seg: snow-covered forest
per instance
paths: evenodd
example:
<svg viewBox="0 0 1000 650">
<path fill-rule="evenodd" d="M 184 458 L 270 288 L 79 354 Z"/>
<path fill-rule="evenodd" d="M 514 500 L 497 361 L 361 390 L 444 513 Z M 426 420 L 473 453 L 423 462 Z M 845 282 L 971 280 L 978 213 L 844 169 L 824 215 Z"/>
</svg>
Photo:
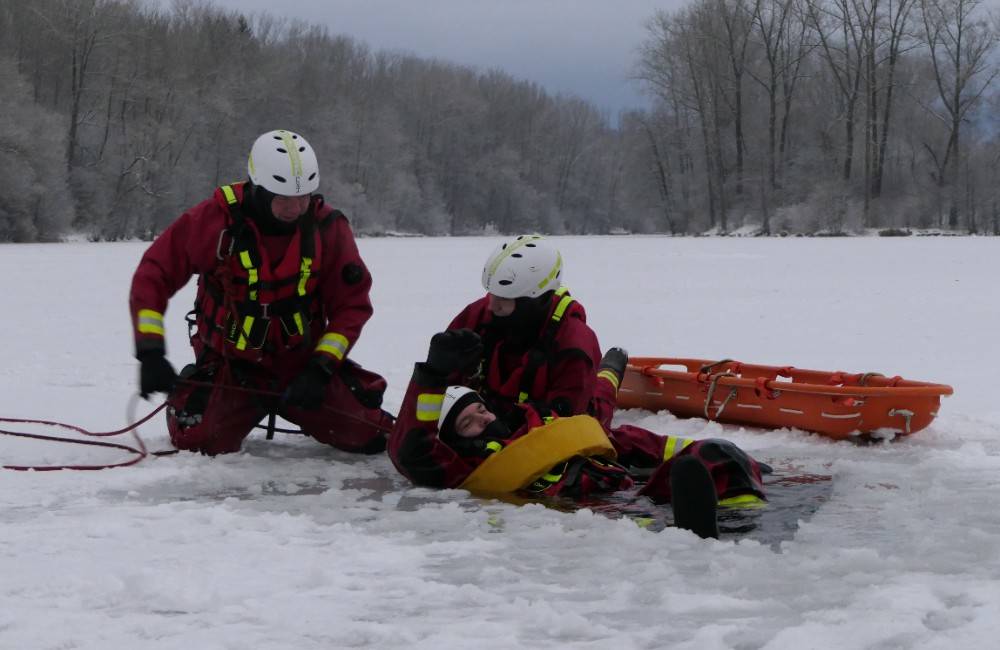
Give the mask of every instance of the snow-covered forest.
<svg viewBox="0 0 1000 650">
<path fill-rule="evenodd" d="M 608 115 L 578 97 L 556 95 L 498 70 L 486 70 L 370 48 L 347 35 L 269 15 L 245 15 L 191 0 L 179 0 L 167 10 L 135 0 L 1 0 L 0 10 L 0 144 L 0 241 L 54 240 L 71 232 L 105 240 L 152 236 L 218 184 L 239 180 L 250 142 L 262 131 L 283 127 L 304 133 L 319 153 L 325 196 L 349 215 L 357 232 L 447 234 L 530 231 L 557 233 L 657 232 L 830 233 L 938 228 L 975 233 L 1000 232 L 996 176 L 1000 162 L 997 134 L 997 22 L 977 0 L 693 0 L 680 11 L 650 15 L 645 41 L 637 44 L 633 75 L 653 96 L 652 108 Z"/>
</svg>

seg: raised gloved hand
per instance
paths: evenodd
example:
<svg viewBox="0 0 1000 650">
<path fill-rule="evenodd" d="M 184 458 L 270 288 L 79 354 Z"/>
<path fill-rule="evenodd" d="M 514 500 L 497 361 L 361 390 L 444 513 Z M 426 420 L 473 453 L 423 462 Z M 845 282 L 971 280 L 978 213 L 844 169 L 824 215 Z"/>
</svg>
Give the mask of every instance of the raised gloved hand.
<svg viewBox="0 0 1000 650">
<path fill-rule="evenodd" d="M 136 355 L 140 362 L 140 396 L 147 400 L 150 394 L 158 392 L 169 393 L 177 382 L 177 375 L 174 368 L 166 358 L 163 350 L 147 350 Z"/>
<path fill-rule="evenodd" d="M 323 360 L 313 359 L 299 375 L 295 377 L 286 390 L 284 394 L 283 400 L 286 405 L 307 410 L 317 410 L 322 404 L 332 373 Z"/>
<path fill-rule="evenodd" d="M 469 329 L 458 329 L 437 333 L 432 337 L 426 363 L 427 367 L 433 372 L 440 375 L 448 375 L 453 372 L 470 369 L 481 360 L 483 352 L 483 345 L 479 335 Z"/>
<path fill-rule="evenodd" d="M 629 358 L 627 351 L 619 347 L 612 347 L 605 353 L 600 362 L 599 371 L 608 370 L 613 371 L 617 376 L 620 382 L 624 376 Z"/>
</svg>

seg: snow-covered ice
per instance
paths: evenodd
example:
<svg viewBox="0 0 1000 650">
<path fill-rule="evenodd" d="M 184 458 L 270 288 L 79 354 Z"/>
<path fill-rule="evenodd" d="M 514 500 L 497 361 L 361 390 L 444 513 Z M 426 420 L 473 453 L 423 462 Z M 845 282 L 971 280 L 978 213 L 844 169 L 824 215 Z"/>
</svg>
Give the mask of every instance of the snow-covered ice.
<svg viewBox="0 0 1000 650">
<path fill-rule="evenodd" d="M 995 238 L 773 239 L 588 237 L 555 239 L 566 262 L 565 280 L 584 305 L 604 347 L 622 345 L 635 355 L 699 357 L 852 372 L 873 371 L 954 385 L 932 427 L 903 440 L 863 446 L 788 430 L 768 432 L 632 410 L 618 419 L 694 437 L 725 436 L 763 460 L 831 476 L 822 500 L 775 542 L 749 533 L 706 542 L 675 528 L 652 533 L 625 519 L 473 499 L 466 492 L 416 489 L 396 474 L 386 457 L 356 458 L 297 436 L 253 434 L 240 454 L 212 459 L 188 453 L 143 461 L 134 467 L 96 472 L 0 472 L 0 648 L 44 649 L 447 648 L 921 648 L 992 647 L 1000 637 L 1000 414 L 996 381 L 1000 262 Z M 55 419 L 101 432 L 123 427 L 137 378 L 126 303 L 131 274 L 145 244 L 0 245 L 2 336 L 0 342 L 0 417 Z M 414 361 L 425 355 L 428 339 L 480 292 L 478 273 L 496 238 L 362 239 L 358 243 L 373 273 L 375 313 L 352 357 L 388 377 L 387 409 L 398 409 Z M 0 437 L 1 464 L 98 463 L 124 460 L 125 452 Z M 194 296 L 191 284 L 172 303 L 167 315 L 169 356 L 178 368 L 190 360 L 183 318 Z M 142 427 L 142 436 L 153 450 L 170 446 L 160 417 Z M 137 416 L 153 407 L 140 401 Z"/>
</svg>

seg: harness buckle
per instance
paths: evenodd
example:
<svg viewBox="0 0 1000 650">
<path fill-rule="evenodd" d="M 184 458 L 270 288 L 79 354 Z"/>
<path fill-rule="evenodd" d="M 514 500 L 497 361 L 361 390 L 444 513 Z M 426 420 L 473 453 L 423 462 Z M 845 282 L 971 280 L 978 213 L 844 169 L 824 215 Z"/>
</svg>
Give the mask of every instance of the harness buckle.
<svg viewBox="0 0 1000 650">
<path fill-rule="evenodd" d="M 224 238 L 228 232 L 228 229 L 224 229 L 220 231 L 216 249 L 217 261 L 223 261 L 224 259 L 222 251 Z M 227 257 L 232 255 L 234 244 L 234 240 L 231 236 L 229 244 L 229 248 L 226 254 Z"/>
</svg>

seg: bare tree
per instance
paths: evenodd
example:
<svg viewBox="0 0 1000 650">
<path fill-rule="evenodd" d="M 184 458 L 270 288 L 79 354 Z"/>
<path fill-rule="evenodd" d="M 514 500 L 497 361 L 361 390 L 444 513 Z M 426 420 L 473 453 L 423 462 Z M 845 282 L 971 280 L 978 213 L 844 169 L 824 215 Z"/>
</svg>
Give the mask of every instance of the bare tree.
<svg viewBox="0 0 1000 650">
<path fill-rule="evenodd" d="M 945 125 L 947 135 L 943 153 L 925 140 L 925 146 L 935 161 L 935 181 L 941 190 L 949 189 L 947 223 L 950 228 L 957 228 L 959 219 L 959 177 L 961 150 L 960 145 L 961 126 L 969 112 L 978 102 L 997 75 L 997 68 L 990 63 L 989 56 L 997 44 L 997 32 L 985 19 L 978 16 L 979 0 L 921 0 L 921 17 L 923 22 L 925 43 L 928 48 L 940 107 L 927 105 L 927 109 Z"/>
</svg>

